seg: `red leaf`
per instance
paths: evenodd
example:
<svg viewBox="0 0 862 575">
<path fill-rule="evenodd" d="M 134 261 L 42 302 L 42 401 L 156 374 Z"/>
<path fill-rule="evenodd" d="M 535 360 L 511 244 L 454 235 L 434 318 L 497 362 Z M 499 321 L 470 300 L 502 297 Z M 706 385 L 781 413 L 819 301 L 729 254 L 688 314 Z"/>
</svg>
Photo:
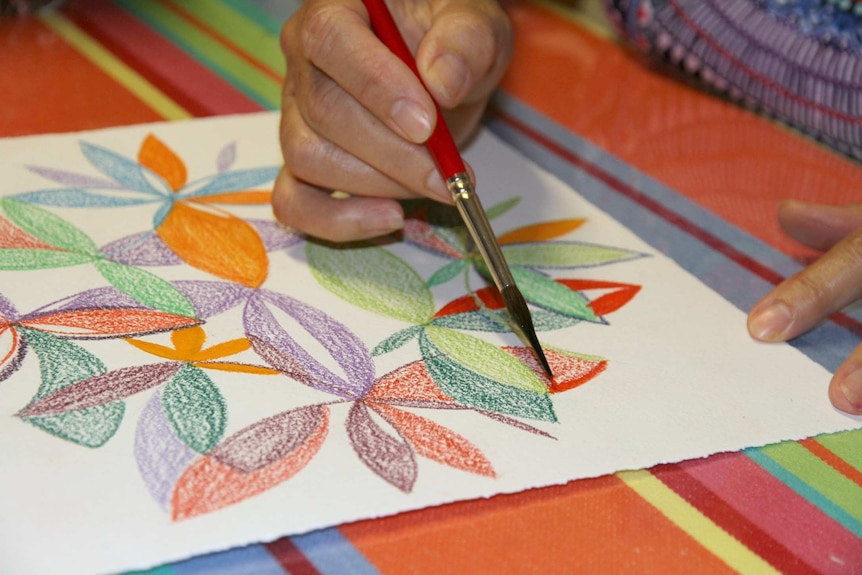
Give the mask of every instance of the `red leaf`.
<svg viewBox="0 0 862 575">
<path fill-rule="evenodd" d="M 402 400 L 440 402 L 452 403 L 452 399 L 441 392 L 439 388 L 432 380 L 423 361 L 419 360 L 401 367 L 377 379 L 364 398 L 370 401 L 385 401 Z"/>
<path fill-rule="evenodd" d="M 97 309 L 62 311 L 31 318 L 18 322 L 21 326 L 63 336 L 89 338 L 97 338 L 130 337 L 200 325 L 201 320 L 160 311 L 136 309 L 112 309 Z"/>
<path fill-rule="evenodd" d="M 472 294 L 466 295 L 451 301 L 442 307 L 434 316 L 435 318 L 464 313 L 480 310 L 480 306 L 476 299 L 486 308 L 494 310 L 505 308 L 505 303 L 498 290 L 494 287 L 487 287 L 476 291 Z"/>
<path fill-rule="evenodd" d="M 9 249 L 38 249 L 57 250 L 55 247 L 45 243 L 17 227 L 12 222 L 5 218 L 0 217 L 0 248 Z"/>
<path fill-rule="evenodd" d="M 554 379 L 549 381 L 533 352 L 529 347 L 504 347 L 503 349 L 521 360 L 546 381 L 550 393 L 558 393 L 572 389 L 581 385 L 592 379 L 606 369 L 608 360 L 600 359 L 593 359 L 569 355 L 548 349 L 543 350 L 554 375 Z"/>
<path fill-rule="evenodd" d="M 611 313 L 621 308 L 633 298 L 640 290 L 641 286 L 630 284 L 597 280 L 575 279 L 561 279 L 555 281 L 573 290 L 610 289 L 617 288 L 610 292 L 590 301 L 588 305 L 593 310 L 596 315 L 601 316 Z"/>
<path fill-rule="evenodd" d="M 318 452 L 324 441 L 328 431 L 329 413 L 328 408 L 323 410 L 319 425 L 308 438 L 288 455 L 251 473 L 245 473 L 222 463 L 210 456 L 201 457 L 186 469 L 175 485 L 171 502 L 172 519 L 178 521 L 218 510 L 264 492 L 289 479 L 304 468 Z"/>
<path fill-rule="evenodd" d="M 495 472 L 490 462 L 478 448 L 462 436 L 424 417 L 383 404 L 370 404 L 371 408 L 378 412 L 391 425 L 413 445 L 418 454 L 448 466 L 489 477 L 495 477 Z"/>
<path fill-rule="evenodd" d="M 463 259 L 463 254 L 442 240 L 435 232 L 433 227 L 425 221 L 409 218 L 404 220 L 403 233 L 403 238 L 407 241 L 417 244 L 438 253 L 457 259 Z"/>
</svg>

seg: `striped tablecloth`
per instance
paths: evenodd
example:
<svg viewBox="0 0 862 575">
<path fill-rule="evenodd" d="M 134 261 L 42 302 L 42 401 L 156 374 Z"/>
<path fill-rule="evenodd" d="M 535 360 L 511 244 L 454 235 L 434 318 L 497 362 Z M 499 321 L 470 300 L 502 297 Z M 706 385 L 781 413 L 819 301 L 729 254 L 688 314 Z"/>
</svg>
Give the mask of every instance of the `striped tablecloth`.
<svg viewBox="0 0 862 575">
<path fill-rule="evenodd" d="M 459 503 L 339 527 L 188 560 L 148 571 L 153 575 L 219 574 L 450 573 L 862 573 L 862 434 L 861 430 L 775 445 L 477 501 Z M 486 124 L 498 135 L 571 185 L 743 310 L 814 255 L 785 239 L 773 217 L 777 200 L 786 197 L 837 203 L 861 197 L 862 167 L 746 111 L 706 95 L 646 63 L 614 42 L 602 27 L 577 12 L 550 3 L 520 1 L 508 5 L 519 37 L 515 60 Z M 277 109 L 284 66 L 277 41 L 281 23 L 296 3 L 243 0 L 69 0 L 57 10 L 34 18 L 0 23 L 0 137 Z M 844 311 L 794 345 L 831 370 L 862 338 L 862 312 Z"/>
</svg>

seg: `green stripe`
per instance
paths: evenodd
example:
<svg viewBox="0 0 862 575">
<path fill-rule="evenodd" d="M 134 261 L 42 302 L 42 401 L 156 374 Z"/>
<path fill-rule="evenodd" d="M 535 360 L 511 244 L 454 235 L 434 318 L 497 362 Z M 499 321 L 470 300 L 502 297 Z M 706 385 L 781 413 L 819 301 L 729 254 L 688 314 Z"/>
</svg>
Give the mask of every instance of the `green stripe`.
<svg viewBox="0 0 862 575">
<path fill-rule="evenodd" d="M 763 453 L 762 449 L 752 448 L 743 450 L 744 454 L 754 461 L 772 475 L 821 511 L 858 537 L 862 538 L 862 523 L 853 517 L 818 491 Z"/>
<path fill-rule="evenodd" d="M 170 0 L 176 5 L 205 23 L 235 44 L 256 60 L 280 75 L 284 75 L 285 69 L 285 61 L 280 48 L 278 35 L 248 19 L 241 13 L 224 3 L 217 0 Z"/>
<path fill-rule="evenodd" d="M 259 26 L 276 35 L 279 34 L 282 23 L 271 15 L 253 5 L 247 0 L 222 0 L 223 3 L 229 5 L 237 12 L 243 14 L 244 17 L 254 22 Z"/>
<path fill-rule="evenodd" d="M 817 436 L 815 439 L 822 445 L 846 461 L 849 465 L 862 472 L 862 429 L 833 434 Z"/>
<path fill-rule="evenodd" d="M 223 45 L 182 19 L 178 15 L 159 3 L 148 0 L 116 0 L 116 4 L 120 5 L 179 46 L 206 66 L 263 107 L 277 110 L 280 106 L 281 84 L 249 64 Z"/>
</svg>

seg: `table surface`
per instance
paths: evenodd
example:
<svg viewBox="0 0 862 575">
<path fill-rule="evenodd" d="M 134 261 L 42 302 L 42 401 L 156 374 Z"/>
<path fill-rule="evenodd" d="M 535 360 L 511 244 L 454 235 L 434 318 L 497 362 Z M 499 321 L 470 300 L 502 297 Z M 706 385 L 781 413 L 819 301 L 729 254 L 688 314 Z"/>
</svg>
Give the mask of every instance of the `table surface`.
<svg viewBox="0 0 862 575">
<path fill-rule="evenodd" d="M 597 478 L 478 501 L 469 501 L 362 522 L 196 558 L 151 570 L 152 575 L 192 574 L 441 573 L 862 573 L 862 429 Z M 815 255 L 784 237 L 775 219 L 776 203 L 786 197 L 839 204 L 861 196 L 862 167 L 789 130 L 703 92 L 648 64 L 619 44 L 591 6 L 522 0 L 508 4 L 518 39 L 514 62 L 493 105 L 486 126 L 535 161 L 560 177 L 739 307 L 746 309 L 772 286 Z M 296 3 L 255 0 L 68 0 L 58 10 L 0 24 L 0 137 L 278 109 L 284 66 L 278 44 L 278 30 Z M 862 313 L 857 309 L 835 315 L 825 327 L 853 346 L 862 336 Z M 841 358 L 820 345 L 816 334 L 797 344 L 815 360 L 834 370 Z"/>
</svg>

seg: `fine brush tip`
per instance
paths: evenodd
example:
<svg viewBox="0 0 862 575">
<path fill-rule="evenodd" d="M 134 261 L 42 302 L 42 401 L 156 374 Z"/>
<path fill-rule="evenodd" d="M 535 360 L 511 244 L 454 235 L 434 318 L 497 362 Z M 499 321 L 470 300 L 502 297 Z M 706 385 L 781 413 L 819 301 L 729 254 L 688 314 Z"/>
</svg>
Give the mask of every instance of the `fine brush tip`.
<svg viewBox="0 0 862 575">
<path fill-rule="evenodd" d="M 549 379 L 553 379 L 553 373 L 543 351 L 536 334 L 531 315 L 526 302 L 523 296 L 516 286 L 512 285 L 504 287 L 501 293 L 503 297 L 507 309 L 522 335 L 528 342 L 532 348 Z"/>
</svg>

